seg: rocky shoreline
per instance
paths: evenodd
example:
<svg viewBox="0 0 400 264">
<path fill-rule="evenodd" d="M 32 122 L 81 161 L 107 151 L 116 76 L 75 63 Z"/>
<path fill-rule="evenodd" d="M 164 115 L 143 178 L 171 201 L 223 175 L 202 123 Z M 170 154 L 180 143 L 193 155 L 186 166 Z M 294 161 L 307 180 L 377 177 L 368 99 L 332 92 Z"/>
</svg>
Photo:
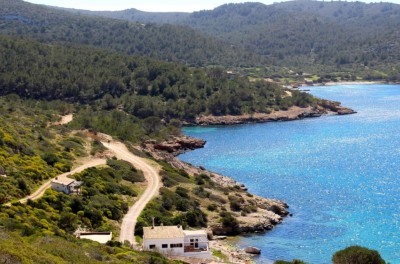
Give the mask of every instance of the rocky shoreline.
<svg viewBox="0 0 400 264">
<path fill-rule="evenodd" d="M 222 187 L 234 187 L 238 190 L 247 192 L 246 186 L 226 176 L 209 171 L 202 167 L 197 167 L 182 161 L 176 157 L 182 153 L 204 147 L 207 141 L 183 135 L 170 138 L 168 141 L 160 142 L 153 140 L 146 141 L 141 145 L 141 150 L 150 154 L 154 159 L 165 161 L 176 168 L 184 170 L 191 175 L 197 175 L 204 174 L 208 175 L 213 182 Z M 256 113 L 251 115 L 229 116 L 206 116 L 198 117 L 192 125 L 230 125 L 250 123 L 256 123 L 278 121 L 288 121 L 314 117 L 318 117 L 325 114 L 331 114 L 344 115 L 356 113 L 354 110 L 341 106 L 339 102 L 324 100 L 320 100 L 317 106 L 302 108 L 296 106 L 292 107 L 286 111 L 276 111 L 269 114 L 263 113 Z M 260 197 L 256 197 L 252 194 L 248 194 L 255 198 L 258 211 L 246 216 L 237 216 L 240 224 L 237 230 L 240 233 L 245 233 L 264 232 L 270 230 L 276 225 L 282 222 L 283 218 L 289 214 L 287 204 L 281 201 Z M 214 234 L 219 235 L 225 235 L 230 234 L 232 230 L 228 230 L 217 224 L 212 224 L 211 228 Z"/>
<path fill-rule="evenodd" d="M 184 152 L 203 147 L 207 143 L 203 140 L 186 136 L 174 137 L 167 141 L 159 143 L 152 140 L 145 142 L 140 146 L 140 150 L 147 153 L 157 160 L 166 162 L 176 168 L 184 170 L 191 175 L 197 175 L 204 174 L 208 175 L 215 184 L 225 188 L 234 187 L 233 193 L 241 194 L 242 196 L 252 200 L 252 206 L 256 206 L 257 210 L 244 216 L 239 214 L 234 214 L 239 224 L 233 231 L 231 227 L 224 227 L 220 222 L 215 219 L 210 219 L 208 228 L 211 240 L 210 245 L 213 249 L 221 252 L 228 258 L 230 263 L 251 263 L 252 254 L 246 253 L 244 249 L 240 249 L 221 238 L 232 235 L 241 235 L 251 233 L 263 233 L 272 229 L 283 221 L 284 217 L 290 215 L 287 204 L 278 200 L 265 198 L 253 195 L 247 192 L 247 188 L 242 184 L 231 178 L 220 174 L 209 171 L 202 167 L 194 166 L 179 159 L 176 156 Z M 244 204 L 250 206 L 248 199 Z"/>
<path fill-rule="evenodd" d="M 317 106 L 312 107 L 310 106 L 303 108 L 294 105 L 284 112 L 284 110 L 274 111 L 270 113 L 258 113 L 238 115 L 213 116 L 211 115 L 199 116 L 193 120 L 184 122 L 184 125 L 191 126 L 228 125 L 244 124 L 253 123 L 261 123 L 279 121 L 290 121 L 308 118 L 320 117 L 322 115 L 331 114 L 344 115 L 357 113 L 353 109 L 347 108 L 340 105 L 340 103 L 326 100 L 321 100 Z"/>
<path fill-rule="evenodd" d="M 229 227 L 224 227 L 220 222 L 211 220 L 208 228 L 212 233 L 215 238 L 232 234 L 241 235 L 248 233 L 263 233 L 272 229 L 283 221 L 284 217 L 291 215 L 288 210 L 288 205 L 282 201 L 255 196 L 247 192 L 246 186 L 226 176 L 206 170 L 205 168 L 194 166 L 175 157 L 185 152 L 204 147 L 207 142 L 203 140 L 183 135 L 173 137 L 167 141 L 163 142 L 157 142 L 153 140 L 147 141 L 140 146 L 141 150 L 150 154 L 154 159 L 166 162 L 176 168 L 184 170 L 191 175 L 207 174 L 215 184 L 224 187 L 233 187 L 240 192 L 252 198 L 252 205 L 257 207 L 257 211 L 245 215 L 235 214 L 238 224 L 234 231 Z M 357 113 L 353 110 L 339 105 L 339 103 L 326 100 L 322 100 L 316 107 L 310 107 L 304 108 L 296 107 L 292 107 L 286 111 L 278 111 L 267 114 L 260 113 L 249 115 L 215 117 L 217 116 L 204 116 L 196 118 L 195 122 L 184 124 L 187 125 L 230 125 L 250 123 L 257 123 L 277 121 L 288 121 L 314 117 L 318 117 L 325 114 L 332 114 L 343 115 Z M 232 263 L 243 263 L 252 257 L 243 250 L 228 246 L 224 241 L 214 240 L 212 242 L 213 247 L 227 255 Z"/>
<path fill-rule="evenodd" d="M 147 152 L 155 159 L 165 161 L 176 168 L 184 170 L 191 175 L 207 174 L 214 183 L 222 187 L 234 187 L 236 190 L 247 193 L 247 189 L 244 184 L 240 183 L 229 177 L 209 171 L 202 167 L 196 167 L 177 158 L 176 156 L 186 151 L 202 147 L 206 144 L 205 140 L 185 136 L 175 137 L 165 142 L 157 143 L 153 141 L 148 141 L 141 145 L 141 150 Z M 236 216 L 240 224 L 236 231 L 240 234 L 247 233 L 258 233 L 267 231 L 272 229 L 275 225 L 280 224 L 285 216 L 289 215 L 288 209 L 288 205 L 282 201 L 260 197 L 251 194 L 247 194 L 252 197 L 258 209 L 256 213 L 253 213 L 246 216 Z M 209 226 L 215 235 L 228 235 L 234 232 L 228 228 L 224 228 L 220 223 L 213 223 Z M 182 148 L 178 149 L 180 145 Z"/>
</svg>

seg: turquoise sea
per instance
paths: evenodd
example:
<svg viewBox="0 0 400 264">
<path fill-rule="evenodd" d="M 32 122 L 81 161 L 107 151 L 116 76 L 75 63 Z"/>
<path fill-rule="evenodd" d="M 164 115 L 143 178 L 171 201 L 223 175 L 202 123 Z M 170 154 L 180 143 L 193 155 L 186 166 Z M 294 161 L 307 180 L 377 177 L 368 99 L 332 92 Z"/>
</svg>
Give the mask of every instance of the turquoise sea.
<svg viewBox="0 0 400 264">
<path fill-rule="evenodd" d="M 276 122 L 272 123 L 213 127 L 191 127 L 183 129 L 186 134 L 208 140 L 205 148 L 182 154 L 180 158 L 188 162 L 231 177 L 246 185 L 250 192 L 266 197 L 280 199 L 288 203 L 293 217 L 287 217 L 282 224 L 265 234 L 242 237 L 238 243 L 242 247 L 249 245 L 261 248 L 262 253 L 257 262 L 264 263 L 278 259 L 291 260 L 295 258 L 318 264 L 330 263 L 333 253 L 345 247 L 356 244 L 378 250 L 384 259 L 392 264 L 400 264 L 400 85 L 343 85 L 342 86 L 310 87 L 311 93 L 319 97 L 340 101 L 344 105 L 357 110 L 358 114 L 343 116 L 326 116 L 289 122 Z"/>
</svg>

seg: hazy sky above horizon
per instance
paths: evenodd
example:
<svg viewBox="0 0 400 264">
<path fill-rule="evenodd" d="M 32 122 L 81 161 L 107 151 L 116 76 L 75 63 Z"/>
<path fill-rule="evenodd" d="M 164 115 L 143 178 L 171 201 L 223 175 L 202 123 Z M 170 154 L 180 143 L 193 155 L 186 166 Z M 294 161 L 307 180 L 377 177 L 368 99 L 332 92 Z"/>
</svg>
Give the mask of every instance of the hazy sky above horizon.
<svg viewBox="0 0 400 264">
<path fill-rule="evenodd" d="M 170 0 L 166 1 L 156 0 L 104 0 L 67 0 L 69 1 L 61 0 L 24 0 L 27 2 L 70 8 L 92 10 L 111 10 L 109 11 L 122 10 L 132 8 L 138 9 L 144 11 L 170 12 L 174 11 L 185 12 L 190 12 L 202 10 L 209 10 L 226 3 L 258 2 L 261 2 L 265 4 L 271 4 L 275 2 L 279 2 L 281 1 L 269 0 L 250 1 L 224 0 L 204 0 L 200 1 L 188 0 Z M 400 0 L 385 1 L 385 2 L 400 3 Z M 381 2 L 379 1 L 372 1 L 366 0 L 362 2 Z"/>
</svg>

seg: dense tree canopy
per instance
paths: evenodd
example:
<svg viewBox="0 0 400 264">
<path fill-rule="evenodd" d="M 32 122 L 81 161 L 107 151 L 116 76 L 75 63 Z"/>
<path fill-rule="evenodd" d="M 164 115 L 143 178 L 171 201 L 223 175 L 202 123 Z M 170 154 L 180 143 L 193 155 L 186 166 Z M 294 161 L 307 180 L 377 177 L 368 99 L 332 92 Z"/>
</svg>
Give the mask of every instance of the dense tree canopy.
<svg viewBox="0 0 400 264">
<path fill-rule="evenodd" d="M 191 13 L 148 13 L 135 10 L 128 10 L 117 12 L 86 12 L 87 14 L 105 16 L 133 21 L 164 23 L 170 23 L 189 26 L 241 48 L 255 53 L 264 58 L 269 65 L 282 66 L 304 71 L 331 73 L 337 71 L 348 71 L 354 73 L 363 73 L 372 68 L 379 71 L 369 77 L 377 77 L 383 74 L 394 75 L 398 74 L 400 50 L 397 31 L 400 25 L 400 5 L 388 3 L 372 3 L 333 1 L 328 2 L 314 1 L 289 1 L 270 5 L 258 3 L 228 4 L 218 7 L 213 10 L 207 10 Z"/>
<path fill-rule="evenodd" d="M 93 17 L 80 14 L 74 14 L 58 9 L 49 8 L 24 2 L 20 0 L 0 0 L 0 34 L 30 37 L 42 42 L 51 43 L 61 43 L 69 45 L 78 44 L 108 49 L 131 55 L 143 55 L 167 61 L 176 61 L 195 66 L 219 64 L 228 65 L 251 65 L 259 63 L 258 57 L 228 44 L 182 25 L 164 25 L 137 23 L 98 17 Z"/>
<path fill-rule="evenodd" d="M 83 47 L 68 48 L 51 44 L 43 44 L 27 40 L 21 40 L 8 37 L 0 36 L 0 58 L 3 62 L 0 66 L 0 95 L 15 93 L 22 97 L 29 98 L 51 100 L 60 99 L 71 102 L 85 104 L 89 103 L 97 110 L 112 110 L 118 108 L 140 119 L 145 119 L 148 124 L 157 120 L 145 118 L 154 117 L 169 120 L 173 118 L 184 120 L 190 120 L 201 114 L 226 115 L 236 115 L 244 113 L 263 112 L 269 112 L 274 109 L 285 109 L 293 105 L 305 106 L 314 104 L 314 99 L 309 94 L 293 90 L 291 97 L 278 85 L 263 81 L 251 82 L 245 77 L 228 74 L 223 68 L 196 69 L 173 63 L 167 63 L 140 57 L 130 57 L 115 53 Z M 147 132 L 152 132 L 152 126 L 147 126 Z"/>
<path fill-rule="evenodd" d="M 400 56 L 397 32 L 392 29 L 400 27 L 400 5 L 385 3 L 366 4 L 359 2 L 329 2 L 307 1 L 292 1 L 268 5 L 255 3 L 235 4 L 224 5 L 213 10 L 194 13 L 183 23 L 190 26 L 241 46 L 247 50 L 251 50 L 267 58 L 270 63 L 298 69 L 316 71 L 327 66 L 334 66 L 338 69 L 346 68 L 355 71 L 365 70 L 360 66 L 375 68 L 384 68 L 386 73 L 390 73 L 393 64 L 398 65 Z"/>
</svg>

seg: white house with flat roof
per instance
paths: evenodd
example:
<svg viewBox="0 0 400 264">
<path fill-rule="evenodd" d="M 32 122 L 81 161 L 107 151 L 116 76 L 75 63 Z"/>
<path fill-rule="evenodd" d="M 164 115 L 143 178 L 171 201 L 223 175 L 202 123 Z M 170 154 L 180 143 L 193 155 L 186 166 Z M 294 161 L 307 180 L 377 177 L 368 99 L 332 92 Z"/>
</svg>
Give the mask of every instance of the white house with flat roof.
<svg viewBox="0 0 400 264">
<path fill-rule="evenodd" d="M 207 236 L 207 232 L 204 230 L 183 230 L 181 226 L 152 226 L 152 227 L 143 227 L 143 249 L 146 250 L 159 252 L 165 255 L 173 255 L 186 257 L 210 259 L 212 258 L 209 246 L 209 242 Z"/>
<path fill-rule="evenodd" d="M 57 177 L 51 181 L 51 185 L 52 189 L 54 189 L 60 192 L 62 192 L 66 194 L 71 194 L 73 193 L 80 194 L 80 193 L 82 182 L 78 181 L 77 181 L 74 179 L 63 177 L 61 178 Z"/>
</svg>

